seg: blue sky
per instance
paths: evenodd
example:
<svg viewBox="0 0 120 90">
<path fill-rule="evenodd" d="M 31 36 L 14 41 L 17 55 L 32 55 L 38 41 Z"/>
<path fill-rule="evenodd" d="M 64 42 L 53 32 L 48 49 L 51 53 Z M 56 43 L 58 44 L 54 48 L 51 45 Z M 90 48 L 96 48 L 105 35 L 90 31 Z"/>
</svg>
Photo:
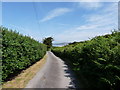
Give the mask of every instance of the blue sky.
<svg viewBox="0 0 120 90">
<path fill-rule="evenodd" d="M 118 3 L 108 2 L 3 2 L 2 5 L 2 22 L 3 26 L 4 26 L 11 29 L 16 30 L 24 35 L 28 35 L 37 40 L 42 41 L 42 39 L 46 37 L 51 36 L 54 38 L 54 43 L 70 42 L 77 41 L 82 41 L 87 40 L 98 35 L 102 35 L 106 34 L 111 33 L 111 30 L 116 29 L 117 29 L 118 25 Z"/>
</svg>

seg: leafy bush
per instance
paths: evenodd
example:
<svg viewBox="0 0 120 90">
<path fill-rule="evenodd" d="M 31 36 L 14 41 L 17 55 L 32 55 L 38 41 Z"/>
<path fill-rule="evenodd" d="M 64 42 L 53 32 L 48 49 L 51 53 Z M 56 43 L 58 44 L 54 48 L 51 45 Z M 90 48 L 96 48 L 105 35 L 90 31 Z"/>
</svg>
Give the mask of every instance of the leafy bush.
<svg viewBox="0 0 120 90">
<path fill-rule="evenodd" d="M 39 60 L 45 55 L 47 47 L 45 46 L 47 45 L 42 44 L 27 36 L 24 36 L 15 31 L 9 30 L 8 29 L 4 27 L 0 27 L 0 33 L 2 30 L 2 79 L 3 81 L 8 80 L 11 76 L 20 71 L 27 68 L 28 67 Z"/>
<path fill-rule="evenodd" d="M 113 34 L 103 36 L 99 36 L 92 39 L 88 41 L 77 44 L 73 44 L 62 47 L 53 48 L 52 51 L 53 53 L 61 58 L 67 62 L 69 62 L 70 65 L 74 71 L 78 76 L 82 76 L 81 75 L 85 78 L 86 82 L 84 85 L 86 85 L 87 82 L 87 86 L 84 87 L 91 88 L 101 88 L 101 90 L 106 90 L 106 88 L 108 88 L 112 90 L 117 90 L 120 88 L 119 84 L 120 86 L 120 33 L 119 31 L 115 31 L 111 33 Z"/>
</svg>

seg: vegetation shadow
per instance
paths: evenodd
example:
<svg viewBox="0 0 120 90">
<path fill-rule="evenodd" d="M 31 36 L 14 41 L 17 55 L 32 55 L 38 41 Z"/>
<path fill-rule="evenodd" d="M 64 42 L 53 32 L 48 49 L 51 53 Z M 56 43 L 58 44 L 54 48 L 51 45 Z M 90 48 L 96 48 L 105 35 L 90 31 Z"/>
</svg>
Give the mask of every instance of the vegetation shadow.
<svg viewBox="0 0 120 90">
<path fill-rule="evenodd" d="M 64 61 L 64 65 L 63 66 L 65 74 L 64 75 L 65 77 L 70 78 L 71 81 L 70 82 L 68 86 L 68 89 L 76 89 L 81 87 L 79 87 L 80 85 L 78 81 L 75 77 L 76 77 L 74 73 L 66 63 Z"/>
</svg>

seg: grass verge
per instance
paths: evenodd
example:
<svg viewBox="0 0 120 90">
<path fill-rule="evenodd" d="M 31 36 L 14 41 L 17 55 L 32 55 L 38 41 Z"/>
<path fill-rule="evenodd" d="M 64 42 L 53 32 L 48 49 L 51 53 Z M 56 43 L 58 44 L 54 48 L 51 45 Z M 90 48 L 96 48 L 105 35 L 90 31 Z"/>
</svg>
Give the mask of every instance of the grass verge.
<svg viewBox="0 0 120 90">
<path fill-rule="evenodd" d="M 30 80 L 34 77 L 37 72 L 42 68 L 46 61 L 47 56 L 46 55 L 42 58 L 44 59 L 42 59 L 31 66 L 27 69 L 22 71 L 21 73 L 12 80 L 4 83 L 2 86 L 2 88 L 25 88 L 25 87 L 29 81 Z"/>
</svg>

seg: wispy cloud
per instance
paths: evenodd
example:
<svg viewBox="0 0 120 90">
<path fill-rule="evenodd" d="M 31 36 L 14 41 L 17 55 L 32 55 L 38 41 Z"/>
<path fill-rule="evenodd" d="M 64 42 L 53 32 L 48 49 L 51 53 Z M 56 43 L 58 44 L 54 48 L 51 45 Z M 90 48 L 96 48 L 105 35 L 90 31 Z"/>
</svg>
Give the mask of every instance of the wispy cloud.
<svg viewBox="0 0 120 90">
<path fill-rule="evenodd" d="M 67 8 L 57 8 L 49 12 L 47 16 L 46 16 L 41 20 L 40 21 L 40 22 L 44 22 L 52 19 L 56 17 L 60 16 L 64 14 L 72 11 L 71 9 Z"/>
<path fill-rule="evenodd" d="M 82 26 L 75 28 L 78 30 L 87 30 L 96 28 L 100 25 L 82 25 Z"/>
<path fill-rule="evenodd" d="M 85 2 L 80 2 L 79 4 L 82 8 L 89 9 L 97 9 L 101 7 L 103 5 L 99 2 L 87 2 L 83 3 Z"/>
<path fill-rule="evenodd" d="M 61 34 L 55 36 L 56 43 L 57 42 L 68 42 L 79 41 L 88 40 L 88 39 L 93 37 L 95 36 L 108 34 L 109 33 L 110 35 L 111 31 L 111 30 L 116 29 L 117 29 L 118 23 L 117 19 L 118 20 L 117 14 L 118 16 L 118 9 L 117 11 L 118 6 L 117 5 L 119 4 L 115 3 L 112 3 L 114 4 L 111 4 L 107 7 L 106 7 L 100 11 L 96 12 L 98 13 L 83 16 L 84 20 L 85 18 L 86 23 L 82 25 L 76 27 L 69 30 L 67 30 L 62 33 L 59 33 Z"/>
<path fill-rule="evenodd" d="M 90 10 L 93 9 L 97 9 L 101 7 L 102 7 L 102 3 L 100 2 L 79 2 L 78 5 L 78 7 L 83 8 Z"/>
</svg>

